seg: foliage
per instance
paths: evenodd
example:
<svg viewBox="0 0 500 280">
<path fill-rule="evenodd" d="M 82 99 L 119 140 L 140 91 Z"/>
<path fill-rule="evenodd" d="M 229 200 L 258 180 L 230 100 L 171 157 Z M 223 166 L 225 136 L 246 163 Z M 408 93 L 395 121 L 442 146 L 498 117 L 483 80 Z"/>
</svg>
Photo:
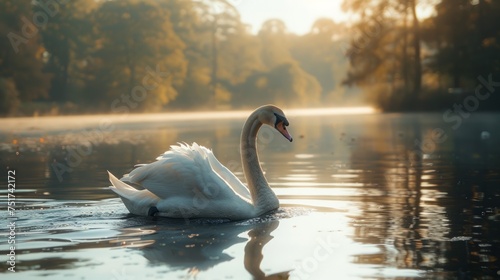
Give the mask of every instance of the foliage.
<svg viewBox="0 0 500 280">
<path fill-rule="evenodd" d="M 324 18 L 320 18 L 314 22 L 309 33 L 302 36 L 295 36 L 291 38 L 290 47 L 290 51 L 294 59 L 296 59 L 304 70 L 316 78 L 322 87 L 321 98 L 322 101 L 335 101 L 336 104 L 343 100 L 345 101 L 350 96 L 344 96 L 344 87 L 341 82 L 345 77 L 345 72 L 348 67 L 348 60 L 342 51 L 343 46 L 347 44 L 347 27 L 343 24 L 337 23 L 330 19 Z M 353 95 L 351 91 L 350 95 Z"/>
<path fill-rule="evenodd" d="M 100 100 L 111 104 L 112 110 L 114 101 L 128 95 L 137 103 L 136 107 L 143 110 L 167 104 L 177 96 L 177 87 L 181 86 L 185 75 L 186 62 L 183 54 L 184 44 L 175 33 L 171 24 L 168 11 L 159 7 L 155 1 L 140 1 L 129 0 L 125 1 L 110 1 L 105 3 L 96 11 L 94 20 L 97 24 L 95 41 L 97 48 L 93 53 L 94 73 L 98 73 L 88 85 L 102 96 Z"/>
<path fill-rule="evenodd" d="M 15 82 L 12 78 L 8 79 L 0 78 L 0 116 L 8 116 L 14 113 L 18 109 L 20 101 L 19 98 L 19 94 L 16 87 Z"/>
<path fill-rule="evenodd" d="M 33 13 L 30 0 L 6 0 L 0 2 L 0 34 L 2 38 L 0 41 L 0 101 L 1 115 L 13 114 L 17 105 L 20 101 L 30 101 L 40 98 L 47 97 L 49 88 L 50 76 L 42 71 L 44 66 L 43 59 L 44 48 L 41 43 L 39 31 L 39 27 L 32 23 Z"/>
<path fill-rule="evenodd" d="M 353 29 L 358 31 L 352 39 L 348 52 L 350 64 L 350 68 L 344 83 L 348 85 L 358 85 L 364 89 L 369 100 L 385 110 L 419 110 L 427 108 L 435 108 L 435 103 L 443 104 L 442 100 L 449 100 L 450 107 L 457 96 L 442 96 L 449 91 L 469 93 L 474 91 L 478 83 L 477 76 L 500 76 L 500 21 L 497 16 L 500 11 L 499 1 L 481 0 L 476 1 L 464 0 L 441 0 L 434 6 L 435 14 L 428 18 L 420 19 L 417 15 L 417 6 L 430 5 L 428 1 L 408 0 L 358 0 L 344 2 L 344 9 L 359 13 L 361 17 Z"/>
<path fill-rule="evenodd" d="M 227 0 L 83 0 L 61 1 L 29 0 L 0 0 L 0 36 L 6 40 L 0 40 L 0 107 L 2 116 L 19 114 L 41 102 L 50 107 L 52 112 L 102 112 L 117 113 L 155 111 L 180 108 L 252 107 L 266 103 L 298 107 L 337 104 L 358 98 L 360 87 L 366 100 L 386 110 L 421 109 L 431 102 L 446 105 L 448 88 L 459 88 L 465 92 L 473 92 L 479 75 L 497 80 L 500 74 L 500 1 L 484 0 L 435 0 L 363 0 L 345 1 L 343 8 L 358 15 L 359 21 L 349 25 L 324 18 L 317 19 L 307 34 L 297 35 L 289 32 L 284 22 L 278 19 L 268 19 L 255 35 L 241 20 L 237 9 Z M 430 18 L 418 18 L 416 7 L 435 4 L 435 12 Z"/>
<path fill-rule="evenodd" d="M 45 64 L 45 71 L 53 74 L 49 94 L 49 100 L 63 102 L 71 99 L 70 92 L 75 91 L 82 82 L 79 71 L 80 62 L 84 60 L 88 54 L 89 48 L 88 44 L 92 28 L 92 23 L 89 19 L 89 14 L 94 11 L 97 5 L 94 0 L 74 0 L 60 3 L 53 1 L 44 2 L 51 5 L 34 5 L 33 10 L 35 13 L 48 16 L 47 23 L 40 31 L 46 53 Z"/>
<path fill-rule="evenodd" d="M 315 78 L 303 70 L 295 63 L 284 63 L 274 67 L 268 71 L 262 72 L 257 72 L 250 76 L 241 84 L 236 87 L 234 104 L 242 104 L 246 107 L 253 107 L 267 103 L 273 103 L 284 104 L 290 107 L 297 106 L 318 105 L 321 90 L 321 86 Z"/>
<path fill-rule="evenodd" d="M 500 74 L 500 17 L 500 5 L 499 1 L 491 1 L 483 0 L 477 1 L 451 0 L 442 0 L 436 7 L 436 16 L 425 21 L 426 27 L 424 34 L 425 41 L 436 50 L 430 57 L 429 70 L 436 72 L 444 79 L 449 80 L 450 87 L 461 88 L 475 86 L 476 78 L 480 75 L 487 76 L 491 74 Z"/>
</svg>

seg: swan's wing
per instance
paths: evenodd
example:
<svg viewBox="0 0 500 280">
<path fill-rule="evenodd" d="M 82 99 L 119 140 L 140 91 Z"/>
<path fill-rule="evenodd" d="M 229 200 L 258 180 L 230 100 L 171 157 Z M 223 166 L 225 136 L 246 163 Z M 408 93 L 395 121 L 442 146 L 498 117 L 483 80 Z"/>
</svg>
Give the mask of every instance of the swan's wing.
<svg viewBox="0 0 500 280">
<path fill-rule="evenodd" d="M 230 187 L 228 183 L 213 170 L 205 151 L 201 149 L 199 145 L 195 144 L 191 146 L 184 144 L 177 146 L 172 146 L 170 150 L 157 158 L 157 161 L 150 164 L 139 166 L 121 179 L 124 181 L 140 185 L 162 199 L 174 198 L 179 199 L 192 199 L 197 196 L 203 196 L 222 200 L 240 196 Z"/>
<path fill-rule="evenodd" d="M 227 168 L 218 161 L 211 150 L 203 146 L 198 145 L 197 143 L 193 143 L 191 148 L 201 154 L 203 158 L 207 158 L 211 168 L 215 173 L 219 176 L 238 194 L 246 199 L 250 200 L 251 196 L 249 191 L 247 187 Z M 185 153 L 186 147 L 190 147 L 186 144 L 181 144 L 178 146 L 172 146 L 170 151 L 168 151 L 157 158 L 157 160 L 160 160 L 171 157 L 171 151 L 178 153 Z"/>
<path fill-rule="evenodd" d="M 250 199 L 251 197 L 250 193 L 248 189 L 230 170 L 220 163 L 214 155 L 211 150 L 207 149 L 206 147 L 200 146 L 200 147 L 205 153 L 208 159 L 213 170 L 223 179 L 230 185 L 233 190 L 243 197 Z"/>
</svg>

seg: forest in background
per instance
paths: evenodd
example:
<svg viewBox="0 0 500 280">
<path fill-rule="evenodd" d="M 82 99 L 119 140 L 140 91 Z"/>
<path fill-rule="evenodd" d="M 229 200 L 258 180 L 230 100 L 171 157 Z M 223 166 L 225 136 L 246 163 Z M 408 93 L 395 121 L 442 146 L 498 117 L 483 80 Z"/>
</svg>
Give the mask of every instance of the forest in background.
<svg viewBox="0 0 500 280">
<path fill-rule="evenodd" d="M 471 106 L 470 98 L 483 102 L 481 109 L 500 109 L 500 100 L 494 91 L 500 82 L 500 0 L 435 0 L 435 12 L 430 18 L 418 19 L 416 6 L 431 3 L 427 0 L 361 0 L 345 1 L 343 9 L 359 16 L 355 23 L 339 23 L 327 18 L 318 19 L 307 34 L 297 35 L 288 31 L 284 22 L 275 18 L 266 21 L 255 35 L 241 20 L 237 9 L 227 0 L 70 0 L 1 0 L 0 8 L 0 115 L 11 116 L 43 114 L 148 112 L 188 109 L 247 108 L 269 103 L 292 107 L 351 105 L 364 101 L 386 111 L 426 110 L 448 108 L 458 101 Z"/>
<path fill-rule="evenodd" d="M 460 110 L 472 111 L 481 110 L 500 110 L 500 94 L 494 89 L 500 87 L 500 16 L 500 1 L 494 0 L 344 0 L 344 8 L 360 15 L 360 20 L 351 27 L 355 35 L 351 38 L 348 53 L 350 64 L 344 83 L 361 87 L 367 100 L 372 104 L 386 111 L 414 111 L 451 109 L 461 114 Z M 434 13 L 428 18 L 420 19 L 417 14 L 419 5 L 433 5 Z"/>
</svg>

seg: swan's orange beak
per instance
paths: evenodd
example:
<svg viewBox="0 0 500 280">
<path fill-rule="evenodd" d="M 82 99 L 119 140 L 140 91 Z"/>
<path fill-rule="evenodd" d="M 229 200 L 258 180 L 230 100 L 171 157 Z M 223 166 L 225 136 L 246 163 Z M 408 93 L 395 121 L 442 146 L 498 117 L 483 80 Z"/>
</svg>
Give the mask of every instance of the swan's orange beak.
<svg viewBox="0 0 500 280">
<path fill-rule="evenodd" d="M 280 122 L 276 125 L 276 129 L 287 139 L 291 142 L 294 140 L 287 130 L 285 125 L 284 122 Z"/>
</svg>

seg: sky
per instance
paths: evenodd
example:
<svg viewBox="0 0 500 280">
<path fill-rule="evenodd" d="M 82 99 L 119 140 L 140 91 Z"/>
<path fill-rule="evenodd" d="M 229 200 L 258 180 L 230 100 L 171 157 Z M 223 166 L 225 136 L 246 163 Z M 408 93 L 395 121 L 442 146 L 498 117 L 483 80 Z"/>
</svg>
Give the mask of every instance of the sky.
<svg viewBox="0 0 500 280">
<path fill-rule="evenodd" d="M 287 27 L 288 31 L 301 35 L 309 32 L 312 25 L 317 19 L 323 17 L 330 18 L 337 22 L 343 22 L 355 19 L 354 15 L 343 12 L 342 7 L 343 0 L 228 0 L 231 4 L 237 8 L 240 13 L 242 21 L 243 22 L 251 25 L 253 33 L 257 33 L 264 21 L 273 18 L 277 18 L 283 20 Z M 429 16 L 433 11 L 433 4 L 437 0 L 431 0 L 429 5 L 425 7 L 421 6 L 417 7 L 417 11 L 419 18 Z"/>
<path fill-rule="evenodd" d="M 278 18 L 284 21 L 289 31 L 293 33 L 300 34 L 308 33 L 315 20 L 321 17 L 325 17 L 330 18 L 337 22 L 349 20 L 349 15 L 343 13 L 341 7 L 343 0 L 229 0 L 239 11 L 243 22 L 251 25 L 254 33 L 257 33 L 264 21 L 273 18 Z"/>
</svg>

